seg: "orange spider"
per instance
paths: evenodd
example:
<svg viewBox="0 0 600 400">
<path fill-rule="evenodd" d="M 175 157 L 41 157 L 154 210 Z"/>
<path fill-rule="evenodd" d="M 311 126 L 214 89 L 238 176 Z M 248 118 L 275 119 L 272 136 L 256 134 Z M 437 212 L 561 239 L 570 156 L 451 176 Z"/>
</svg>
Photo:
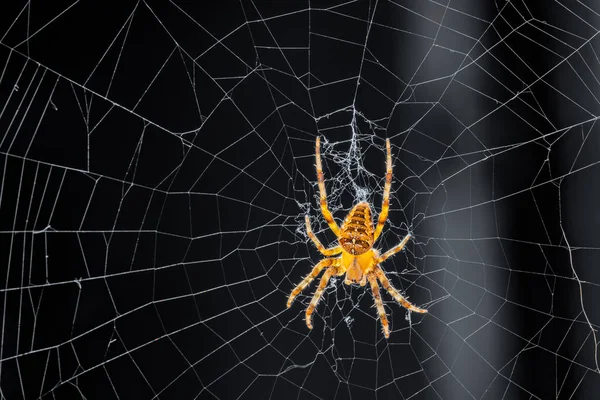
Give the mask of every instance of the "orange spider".
<svg viewBox="0 0 600 400">
<path fill-rule="evenodd" d="M 346 217 L 340 230 L 328 208 L 320 154 L 320 140 L 317 136 L 316 143 L 316 166 L 320 196 L 320 203 L 323 216 L 331 229 L 338 239 L 339 245 L 326 249 L 312 231 L 308 214 L 305 218 L 307 233 L 321 253 L 327 257 L 341 253 L 341 256 L 334 258 L 325 258 L 317 264 L 309 275 L 305 277 L 301 283 L 296 286 L 290 295 L 287 304 L 288 309 L 297 295 L 319 275 L 322 270 L 326 268 L 318 287 L 306 311 L 306 325 L 312 330 L 311 316 L 332 276 L 341 276 L 345 274 L 345 284 L 359 283 L 363 287 L 369 281 L 385 337 L 389 339 L 389 327 L 387 317 L 381 298 L 378 281 L 382 284 L 386 291 L 392 295 L 396 301 L 408 310 L 420 313 L 427 313 L 428 311 L 415 306 L 405 299 L 390 283 L 379 264 L 403 249 L 412 235 L 407 234 L 400 243 L 381 255 L 373 246 L 381 234 L 389 213 L 389 198 L 392 179 L 392 169 L 391 152 L 389 139 L 386 140 L 387 158 L 387 170 L 381 211 L 376 228 L 373 230 L 373 224 L 371 208 L 367 202 L 360 202 L 353 207 Z"/>
</svg>

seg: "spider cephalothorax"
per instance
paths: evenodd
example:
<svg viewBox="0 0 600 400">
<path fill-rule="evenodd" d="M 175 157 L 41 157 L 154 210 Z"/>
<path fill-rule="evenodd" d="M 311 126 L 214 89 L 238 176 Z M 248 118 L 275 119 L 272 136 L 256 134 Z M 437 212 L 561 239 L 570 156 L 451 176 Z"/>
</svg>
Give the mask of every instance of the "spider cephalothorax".
<svg viewBox="0 0 600 400">
<path fill-rule="evenodd" d="M 345 275 L 345 284 L 357 283 L 363 286 L 369 281 L 385 337 L 389 338 L 389 325 L 381 298 L 378 281 L 404 308 L 419 313 L 427 313 L 427 310 L 415 306 L 406 300 L 390 283 L 379 264 L 404 248 L 411 236 L 408 233 L 400 243 L 381 255 L 373 246 L 380 235 L 387 219 L 389 208 L 389 199 L 392 177 L 391 151 L 389 138 L 386 142 L 387 156 L 386 162 L 387 170 L 383 196 L 383 201 L 376 228 L 373 230 L 373 224 L 371 208 L 367 202 L 360 202 L 353 207 L 346 217 L 340 230 L 328 208 L 320 154 L 320 140 L 317 136 L 316 143 L 316 164 L 321 208 L 324 219 L 338 239 L 339 245 L 326 249 L 312 231 L 308 214 L 305 219 L 307 233 L 320 252 L 327 257 L 342 253 L 336 258 L 325 258 L 318 263 L 304 280 L 294 288 L 288 299 L 287 305 L 288 309 L 297 295 L 326 268 L 317 289 L 306 311 L 306 325 L 312 330 L 311 316 L 331 277 Z"/>
</svg>

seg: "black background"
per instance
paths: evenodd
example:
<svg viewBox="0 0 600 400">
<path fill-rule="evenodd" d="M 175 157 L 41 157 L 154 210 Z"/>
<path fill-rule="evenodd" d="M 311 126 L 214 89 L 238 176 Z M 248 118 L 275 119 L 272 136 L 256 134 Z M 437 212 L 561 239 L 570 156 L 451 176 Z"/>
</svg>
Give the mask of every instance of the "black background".
<svg viewBox="0 0 600 400">
<path fill-rule="evenodd" d="M 600 391 L 593 332 L 598 328 L 600 289 L 598 226 L 600 139 L 595 121 L 600 111 L 599 13 L 593 2 L 395 1 L 342 2 L 268 1 L 216 2 L 14 2 L 0 6 L 0 235 L 1 307 L 0 396 L 7 399 L 216 399 L 440 399 L 595 398 Z M 314 329 L 309 332 L 302 318 L 316 282 L 286 310 L 287 295 L 321 257 L 305 235 L 304 214 L 310 214 L 314 230 L 327 246 L 336 240 L 319 214 L 314 163 L 314 139 L 321 135 L 330 205 L 338 222 L 357 200 L 366 199 L 379 211 L 384 173 L 384 139 L 390 137 L 395 168 L 390 219 L 377 246 L 385 251 L 411 232 L 415 240 L 382 266 L 396 287 L 401 288 L 415 304 L 429 309 L 428 316 L 410 315 L 383 293 L 393 334 L 384 340 L 369 289 L 331 283 L 314 315 Z"/>
</svg>

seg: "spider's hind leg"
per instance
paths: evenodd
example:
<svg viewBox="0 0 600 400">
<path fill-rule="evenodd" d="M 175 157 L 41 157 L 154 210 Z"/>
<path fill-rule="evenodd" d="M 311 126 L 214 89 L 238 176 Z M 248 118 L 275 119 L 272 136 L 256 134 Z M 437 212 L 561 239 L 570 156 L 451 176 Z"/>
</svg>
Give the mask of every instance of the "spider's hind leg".
<svg viewBox="0 0 600 400">
<path fill-rule="evenodd" d="M 324 174 L 322 170 L 322 165 L 320 153 L 320 139 L 318 136 L 316 139 L 315 155 L 316 161 L 316 167 L 320 197 L 320 204 L 322 213 L 324 218 L 328 224 L 333 233 L 339 238 L 340 234 L 340 230 L 331 213 L 329 209 L 327 204 L 327 200 L 326 189 L 324 179 Z"/>
<path fill-rule="evenodd" d="M 336 246 L 329 248 L 325 248 L 323 245 L 313 232 L 310 223 L 310 219 L 308 215 L 305 215 L 306 232 L 317 248 L 322 254 L 329 257 L 343 252 L 341 246 Z"/>
<path fill-rule="evenodd" d="M 403 249 L 410 239 L 411 238 L 411 234 L 409 232 L 399 244 L 393 247 L 387 251 L 382 255 L 377 257 L 376 264 L 380 264 L 381 263 L 390 257 L 399 252 Z"/>
<path fill-rule="evenodd" d="M 375 242 L 379 237 L 382 232 L 383 228 L 388 216 L 389 212 L 389 199 L 392 180 L 393 175 L 392 172 L 392 164 L 390 143 L 389 139 L 386 139 L 386 148 L 387 152 L 386 163 L 386 177 L 383 194 L 382 206 L 378 220 L 374 235 Z"/>
</svg>

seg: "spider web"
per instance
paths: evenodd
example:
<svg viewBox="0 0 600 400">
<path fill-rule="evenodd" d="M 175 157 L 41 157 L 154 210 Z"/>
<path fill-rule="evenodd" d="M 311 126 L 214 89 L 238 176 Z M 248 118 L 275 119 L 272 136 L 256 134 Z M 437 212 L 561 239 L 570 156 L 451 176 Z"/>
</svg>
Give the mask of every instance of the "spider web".
<svg viewBox="0 0 600 400">
<path fill-rule="evenodd" d="M 600 138 L 596 121 L 600 111 L 599 12 L 594 2 L 497 2 L 379 0 L 338 2 L 276 1 L 211 2 L 201 6 L 178 2 L 143 1 L 109 6 L 100 2 L 14 2 L 0 11 L 0 151 L 2 166 L 0 197 L 0 258 L 1 272 L 0 395 L 2 399 L 58 398 L 139 399 L 399 399 L 591 398 L 600 388 L 597 354 L 600 290 L 598 225 Z M 409 233 L 414 236 L 405 249 L 381 265 L 389 278 L 414 304 L 429 309 L 428 315 L 410 314 L 382 292 L 391 330 L 389 341 L 383 338 L 370 290 L 332 279 L 313 317 L 314 330 L 308 331 L 303 318 L 316 281 L 287 309 L 287 295 L 321 257 L 306 235 L 303 216 L 310 215 L 313 230 L 327 247 L 336 242 L 319 210 L 313 147 L 318 134 L 322 139 L 322 155 L 330 208 L 339 222 L 358 200 L 367 200 L 379 212 L 385 173 L 385 137 L 391 140 L 394 168 L 390 215 L 376 248 L 387 250 Z"/>
</svg>

